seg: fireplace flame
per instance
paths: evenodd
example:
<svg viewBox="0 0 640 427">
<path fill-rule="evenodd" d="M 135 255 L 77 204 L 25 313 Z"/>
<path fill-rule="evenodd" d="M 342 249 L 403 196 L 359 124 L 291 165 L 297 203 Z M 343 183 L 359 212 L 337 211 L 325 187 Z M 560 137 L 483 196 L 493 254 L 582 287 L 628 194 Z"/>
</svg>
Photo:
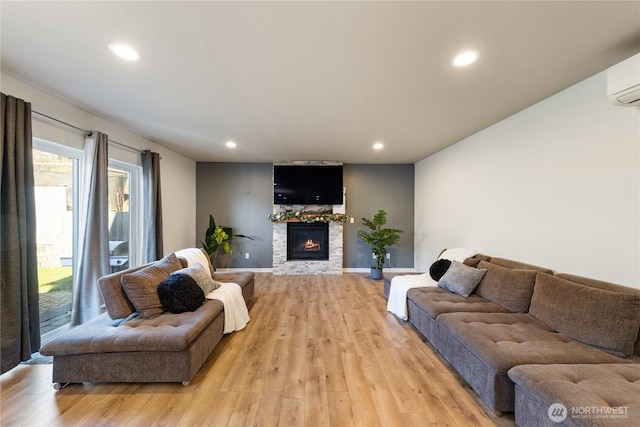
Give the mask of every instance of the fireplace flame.
<svg viewBox="0 0 640 427">
<path fill-rule="evenodd" d="M 316 250 L 320 249 L 320 243 L 314 241 L 310 239 L 308 239 L 304 244 L 304 249 L 307 250 Z"/>
</svg>

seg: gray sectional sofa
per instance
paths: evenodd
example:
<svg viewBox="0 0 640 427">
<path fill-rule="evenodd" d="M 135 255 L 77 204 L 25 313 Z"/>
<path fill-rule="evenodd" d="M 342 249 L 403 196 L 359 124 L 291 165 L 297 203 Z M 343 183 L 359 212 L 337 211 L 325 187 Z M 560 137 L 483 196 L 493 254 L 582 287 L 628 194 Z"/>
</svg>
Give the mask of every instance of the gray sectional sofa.
<svg viewBox="0 0 640 427">
<path fill-rule="evenodd" d="M 424 287 L 409 290 L 407 296 L 408 321 L 445 357 L 494 412 L 515 412 L 516 422 L 522 426 L 558 425 L 546 413 L 550 404 L 563 401 L 568 415 L 563 425 L 597 425 L 603 418 L 578 416 L 570 411 L 595 400 L 600 405 L 626 407 L 626 416 L 616 418 L 616 424 L 606 423 L 602 425 L 640 425 L 640 312 L 640 290 L 568 274 L 553 274 L 552 270 L 506 259 L 477 255 L 464 261 L 467 266 L 486 270 L 484 277 L 473 293 L 466 298 L 439 287 Z M 395 274 L 385 274 L 384 293 L 388 299 L 391 281 Z M 620 398 L 618 388 L 623 383 L 626 399 Z M 605 382 L 608 377 L 617 378 L 615 383 Z"/>
<path fill-rule="evenodd" d="M 84 324 L 73 328 L 43 345 L 40 354 L 53 356 L 53 382 L 56 389 L 68 383 L 95 382 L 181 382 L 186 387 L 222 338 L 224 325 L 223 303 L 217 300 L 207 300 L 195 310 L 176 314 L 165 312 L 150 317 L 136 316 L 134 305 L 123 288 L 122 277 L 128 274 L 142 274 L 161 265 L 167 266 L 167 259 L 171 258 L 171 266 L 164 270 L 163 275 L 186 266 L 186 261 L 171 254 L 162 260 L 150 264 L 113 273 L 100 279 L 99 286 L 105 300 L 107 312 Z M 250 306 L 254 293 L 254 273 L 249 272 L 212 275 L 217 282 L 231 282 L 240 285 L 245 302 Z"/>
</svg>

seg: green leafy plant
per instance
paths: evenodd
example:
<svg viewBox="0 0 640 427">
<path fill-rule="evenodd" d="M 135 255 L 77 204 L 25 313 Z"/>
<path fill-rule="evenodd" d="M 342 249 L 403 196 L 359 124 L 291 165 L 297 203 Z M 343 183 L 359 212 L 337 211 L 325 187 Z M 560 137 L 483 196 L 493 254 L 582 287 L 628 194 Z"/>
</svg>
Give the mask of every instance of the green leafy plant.
<svg viewBox="0 0 640 427">
<path fill-rule="evenodd" d="M 382 228 L 387 222 L 387 212 L 381 208 L 374 216 L 372 220 L 366 218 L 362 218 L 363 223 L 371 230 L 371 232 L 360 230 L 358 234 L 359 238 L 365 243 L 370 245 L 375 258 L 375 269 L 382 269 L 387 252 L 387 247 L 391 246 L 397 243 L 403 230 L 387 228 Z"/>
<path fill-rule="evenodd" d="M 219 247 L 222 247 L 225 253 L 230 254 L 232 253 L 231 246 L 231 241 L 236 238 L 247 238 L 254 240 L 252 237 L 240 234 L 233 234 L 232 228 L 227 226 L 217 226 L 214 218 L 211 214 L 209 217 L 209 226 L 205 234 L 205 240 L 200 242 L 206 251 L 213 265 L 214 257 Z"/>
</svg>

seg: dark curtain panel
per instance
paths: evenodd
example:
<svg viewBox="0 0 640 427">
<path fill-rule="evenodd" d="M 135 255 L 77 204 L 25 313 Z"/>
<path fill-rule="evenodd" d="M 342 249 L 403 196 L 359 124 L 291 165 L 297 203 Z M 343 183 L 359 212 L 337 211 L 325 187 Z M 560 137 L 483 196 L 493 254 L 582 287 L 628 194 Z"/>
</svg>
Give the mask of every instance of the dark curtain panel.
<svg viewBox="0 0 640 427">
<path fill-rule="evenodd" d="M 1 191 L 0 250 L 1 352 L 1 373 L 6 372 L 22 361 L 30 359 L 32 353 L 40 349 L 39 303 L 37 261 L 35 199 L 32 151 L 31 104 L 1 93 L 0 163 L 1 170 L 0 193 Z"/>
<path fill-rule="evenodd" d="M 80 325 L 101 314 L 100 306 L 104 303 L 97 282 L 99 278 L 110 273 L 109 250 L 108 189 L 108 135 L 93 131 L 91 135 L 85 139 L 84 154 L 84 160 L 82 170 L 82 183 L 80 188 L 79 237 L 78 259 L 74 268 L 73 286 L 74 290 L 71 326 Z"/>
<path fill-rule="evenodd" d="M 151 262 L 163 258 L 163 236 L 162 207 L 160 177 L 160 154 L 146 150 L 142 152 L 143 184 L 144 210 L 144 218 L 146 241 L 146 261 Z"/>
</svg>

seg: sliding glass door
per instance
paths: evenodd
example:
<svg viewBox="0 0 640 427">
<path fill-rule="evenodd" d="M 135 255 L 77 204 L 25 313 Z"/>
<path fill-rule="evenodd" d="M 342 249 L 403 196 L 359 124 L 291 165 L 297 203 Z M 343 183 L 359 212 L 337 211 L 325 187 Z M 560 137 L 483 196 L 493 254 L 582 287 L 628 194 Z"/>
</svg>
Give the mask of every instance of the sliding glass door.
<svg viewBox="0 0 640 427">
<path fill-rule="evenodd" d="M 41 336 L 43 336 L 69 323 L 72 300 L 73 265 L 76 257 L 78 188 L 78 174 L 81 151 L 35 139 L 33 154 L 36 209 L 38 269 L 39 284 Z"/>
</svg>

